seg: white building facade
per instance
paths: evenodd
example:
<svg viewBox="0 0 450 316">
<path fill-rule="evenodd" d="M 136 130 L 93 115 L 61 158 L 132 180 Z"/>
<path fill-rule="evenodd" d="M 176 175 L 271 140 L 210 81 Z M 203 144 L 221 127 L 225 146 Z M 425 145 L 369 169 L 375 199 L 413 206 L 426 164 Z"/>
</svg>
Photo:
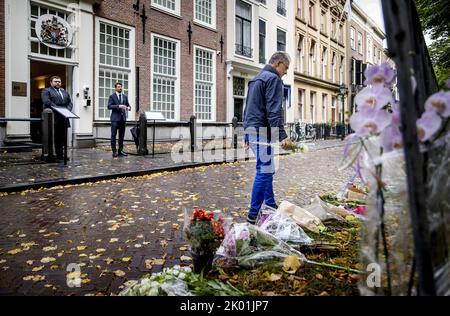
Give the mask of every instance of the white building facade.
<svg viewBox="0 0 450 316">
<path fill-rule="evenodd" d="M 227 100 L 227 121 L 231 121 L 235 115 L 242 123 L 249 81 L 260 72 L 263 67 L 267 64 L 272 54 L 278 51 L 285 51 L 290 54 L 292 62 L 287 74 L 283 79 L 284 85 L 284 116 L 285 122 L 291 121 L 293 117 L 292 95 L 294 79 L 293 64 L 294 60 L 292 55 L 293 47 L 293 39 L 290 34 L 294 34 L 294 2 L 290 0 L 261 0 L 257 1 L 251 0 L 230 0 L 227 5 L 227 74 L 226 84 Z"/>
<path fill-rule="evenodd" d="M 72 98 L 73 106 L 73 112 L 81 118 L 73 121 L 69 134 L 70 144 L 76 146 L 88 146 L 94 142 L 93 123 L 97 114 L 93 112 L 93 99 L 98 96 L 94 96 L 94 63 L 95 49 L 93 7 L 97 0 L 81 0 L 76 2 L 72 0 L 47 1 L 35 0 L 5 0 L 5 80 L 6 84 L 5 103 L 5 117 L 20 118 L 40 117 L 43 105 L 39 103 L 42 89 L 49 86 L 48 80 L 50 76 L 57 75 L 61 77 L 63 85 Z M 35 29 L 42 27 L 38 23 L 43 15 L 57 16 L 64 26 L 71 29 L 72 35 L 66 48 L 53 48 L 41 42 Z M 21 122 L 9 122 L 7 126 L 7 138 L 20 140 L 33 138 L 39 132 L 40 126 Z M 25 90 L 22 95 L 15 95 L 12 85 L 21 85 Z M 131 43 L 134 43 L 134 29 L 130 27 L 127 34 Z M 130 70 L 135 70 L 132 57 L 128 66 Z M 133 49 L 134 45 L 130 45 L 130 56 L 134 56 Z M 130 82 L 135 77 L 130 72 Z M 129 98 L 133 98 L 131 90 Z"/>
</svg>

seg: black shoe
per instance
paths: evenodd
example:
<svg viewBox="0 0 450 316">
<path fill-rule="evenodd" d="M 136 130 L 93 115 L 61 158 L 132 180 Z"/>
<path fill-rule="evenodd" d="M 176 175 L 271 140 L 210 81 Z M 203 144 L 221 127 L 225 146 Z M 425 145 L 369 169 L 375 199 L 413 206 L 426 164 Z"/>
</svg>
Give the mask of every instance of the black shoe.
<svg viewBox="0 0 450 316">
<path fill-rule="evenodd" d="M 58 157 L 56 158 L 57 162 L 64 162 L 64 157 Z M 68 158 L 67 156 L 67 162 L 71 161 L 70 160 L 69 156 Z"/>
<path fill-rule="evenodd" d="M 246 219 L 248 223 L 255 225 L 256 223 L 256 221 L 257 217 L 249 214 L 247 215 L 247 219 Z"/>
<path fill-rule="evenodd" d="M 112 158 L 117 158 L 119 155 L 118 156 L 117 152 L 113 152 L 112 156 L 114 157 Z"/>
<path fill-rule="evenodd" d="M 125 157 L 129 155 L 123 151 L 120 151 L 118 155 L 124 157 Z"/>
</svg>

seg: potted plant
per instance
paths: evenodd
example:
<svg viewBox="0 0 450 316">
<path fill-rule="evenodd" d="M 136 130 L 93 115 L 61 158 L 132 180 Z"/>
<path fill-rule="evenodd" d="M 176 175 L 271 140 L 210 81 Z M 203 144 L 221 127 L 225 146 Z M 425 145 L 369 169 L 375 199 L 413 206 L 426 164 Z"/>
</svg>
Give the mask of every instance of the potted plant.
<svg viewBox="0 0 450 316">
<path fill-rule="evenodd" d="M 193 211 L 193 214 L 187 226 L 184 231 L 186 239 L 189 241 L 193 263 L 193 269 L 195 273 L 205 272 L 209 271 L 212 267 L 213 258 L 216 251 L 220 245 L 224 237 L 224 228 L 223 224 L 224 222 L 223 218 L 214 215 L 214 213 L 209 212 L 199 209 Z"/>
</svg>

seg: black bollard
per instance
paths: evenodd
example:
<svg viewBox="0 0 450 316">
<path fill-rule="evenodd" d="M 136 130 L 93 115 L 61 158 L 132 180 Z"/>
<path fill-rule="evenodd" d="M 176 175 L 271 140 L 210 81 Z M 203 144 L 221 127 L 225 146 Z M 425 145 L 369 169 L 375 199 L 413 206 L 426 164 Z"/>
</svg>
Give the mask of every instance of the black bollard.
<svg viewBox="0 0 450 316">
<path fill-rule="evenodd" d="M 42 143 L 43 147 L 42 150 L 41 160 L 50 163 L 55 162 L 56 158 L 54 154 L 54 134 L 53 129 L 54 115 L 52 109 L 45 109 L 42 114 Z"/>
<path fill-rule="evenodd" d="M 141 113 L 139 117 L 139 126 L 140 130 L 139 137 L 139 142 L 138 155 L 144 156 L 149 154 L 147 146 L 147 119 L 145 113 Z"/>
</svg>

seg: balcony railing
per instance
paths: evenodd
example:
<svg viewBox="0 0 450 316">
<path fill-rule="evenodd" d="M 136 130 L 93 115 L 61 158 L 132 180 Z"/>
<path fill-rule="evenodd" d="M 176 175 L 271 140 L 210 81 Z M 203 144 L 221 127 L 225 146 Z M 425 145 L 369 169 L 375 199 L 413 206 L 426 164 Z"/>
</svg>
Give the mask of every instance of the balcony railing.
<svg viewBox="0 0 450 316">
<path fill-rule="evenodd" d="M 250 47 L 244 46 L 239 44 L 235 44 L 235 53 L 242 56 L 250 58 L 254 57 L 253 56 L 253 49 Z"/>
</svg>

